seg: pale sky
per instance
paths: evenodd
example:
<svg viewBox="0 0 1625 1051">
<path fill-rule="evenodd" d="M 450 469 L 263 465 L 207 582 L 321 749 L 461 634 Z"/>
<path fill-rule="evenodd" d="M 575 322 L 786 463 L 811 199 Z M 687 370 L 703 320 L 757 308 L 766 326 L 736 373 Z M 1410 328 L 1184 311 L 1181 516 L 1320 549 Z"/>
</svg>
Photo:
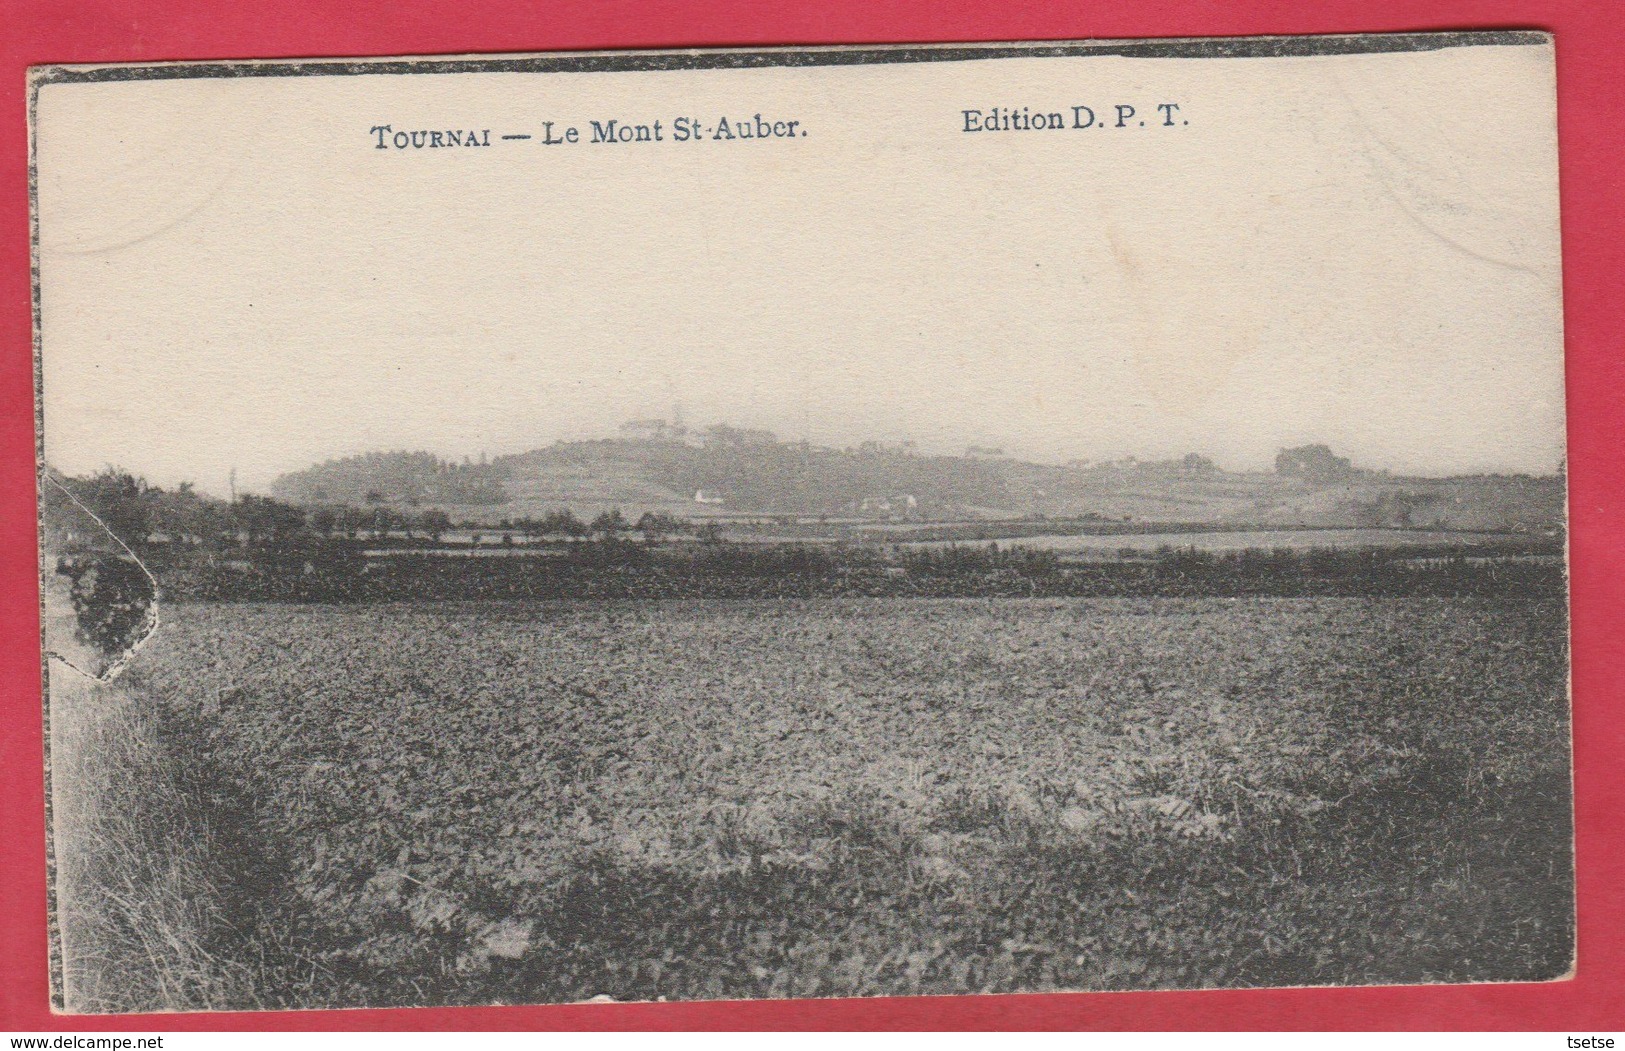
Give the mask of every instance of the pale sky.
<svg viewBox="0 0 1625 1051">
<path fill-rule="evenodd" d="M 46 459 L 73 474 L 115 462 L 166 486 L 185 479 L 218 494 L 234 466 L 245 488 L 333 456 L 406 447 L 457 457 L 525 451 L 564 438 L 611 436 L 622 421 L 683 410 L 690 423 L 728 422 L 831 445 L 910 437 L 934 452 L 988 443 L 1037 461 L 1204 452 L 1230 468 L 1265 467 L 1280 446 L 1324 441 L 1362 465 L 1425 474 L 1554 470 L 1563 449 L 1562 361 L 1551 48 L 1501 45 L 1388 55 L 1225 59 L 1033 58 L 842 67 L 614 73 L 319 76 L 45 85 L 37 106 Z M 965 134 L 962 109 L 1091 107 L 1108 119 L 1121 101 L 1150 127 Z M 664 125 L 661 144 L 548 146 L 499 136 L 611 118 Z M 760 142 L 669 142 L 673 118 L 753 117 L 800 121 L 808 135 Z M 492 129 L 490 149 L 376 150 L 369 126 Z M 1157 102 L 1179 102 L 1182 125 L 1162 128 Z"/>
</svg>

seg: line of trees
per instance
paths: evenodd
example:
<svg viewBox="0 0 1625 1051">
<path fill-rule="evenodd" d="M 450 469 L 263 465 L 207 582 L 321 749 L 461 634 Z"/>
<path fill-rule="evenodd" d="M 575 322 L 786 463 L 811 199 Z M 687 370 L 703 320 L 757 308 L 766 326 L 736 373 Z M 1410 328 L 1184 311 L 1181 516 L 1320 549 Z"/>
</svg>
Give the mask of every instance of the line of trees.
<svg viewBox="0 0 1625 1051">
<path fill-rule="evenodd" d="M 455 528 L 513 538 L 570 540 L 622 538 L 637 534 L 650 544 L 681 537 L 715 541 L 718 529 L 658 512 L 646 512 L 633 522 L 618 508 L 606 510 L 586 522 L 565 508 L 537 517 L 504 518 L 495 525 L 456 522 L 441 508 L 413 510 L 379 504 L 364 506 L 322 504 L 306 508 L 270 497 L 246 494 L 231 502 L 200 495 L 188 482 L 167 491 L 125 470 L 111 467 L 86 477 L 51 476 L 58 485 L 49 484 L 41 491 L 46 521 L 91 542 L 95 533 L 79 521 L 75 500 L 104 523 L 120 540 L 136 549 L 160 545 L 179 548 L 250 548 L 302 539 L 365 541 L 398 538 L 439 543 Z"/>
<path fill-rule="evenodd" d="M 83 514 L 86 509 L 123 543 L 137 549 L 159 545 L 202 547 L 254 546 L 286 540 L 311 532 L 305 510 L 267 497 L 246 494 L 231 503 L 201 495 L 187 482 L 168 492 L 123 469 L 111 467 L 88 477 L 67 477 L 53 474 L 40 493 L 46 528 L 92 548 L 102 539 Z"/>
<path fill-rule="evenodd" d="M 639 532 L 647 542 L 654 543 L 680 536 L 704 537 L 708 530 L 703 526 L 697 526 L 691 521 L 656 512 L 646 512 L 634 522 L 628 519 L 618 507 L 602 512 L 589 521 L 583 521 L 567 509 L 550 512 L 540 517 L 505 518 L 497 523 L 496 530 L 505 534 L 522 536 L 527 538 L 582 539 L 589 537 L 612 538 Z"/>
</svg>

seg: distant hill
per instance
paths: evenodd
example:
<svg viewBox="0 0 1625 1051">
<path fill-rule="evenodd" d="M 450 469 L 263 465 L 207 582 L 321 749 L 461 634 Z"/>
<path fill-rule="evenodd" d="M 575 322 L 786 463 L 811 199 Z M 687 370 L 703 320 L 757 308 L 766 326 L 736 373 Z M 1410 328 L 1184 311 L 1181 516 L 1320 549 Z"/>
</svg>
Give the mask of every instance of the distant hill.
<svg viewBox="0 0 1625 1051">
<path fill-rule="evenodd" d="M 1149 463 L 1045 465 L 1004 458 L 987 449 L 965 456 L 919 455 L 911 446 L 874 443 L 843 450 L 775 440 L 770 434 L 719 427 L 702 434 L 562 443 L 480 464 L 452 464 L 426 453 L 385 453 L 335 460 L 277 479 L 272 494 L 289 502 L 444 506 L 469 521 L 535 515 L 563 507 L 588 515 L 613 507 L 634 516 L 650 510 L 686 517 L 769 515 L 887 518 L 1005 518 L 1036 517 L 1312 526 L 1395 526 L 1534 531 L 1559 529 L 1565 517 L 1562 478 L 1490 475 L 1441 479 L 1401 477 L 1359 470 L 1318 445 L 1283 451 L 1275 472 L 1225 473 L 1200 456 Z"/>
<path fill-rule="evenodd" d="M 584 499 L 607 503 L 680 505 L 689 514 L 757 513 L 841 516 L 863 512 L 866 501 L 872 513 L 904 512 L 912 496 L 915 514 L 947 515 L 980 506 L 1005 512 L 1023 502 L 1006 485 L 1010 473 L 1004 464 L 956 457 L 924 456 L 878 447 L 849 451 L 769 441 L 710 441 L 700 446 L 679 443 L 612 440 L 562 445 L 493 461 L 512 499 L 522 503 L 570 503 Z"/>
<path fill-rule="evenodd" d="M 426 452 L 372 453 L 328 461 L 299 472 L 281 476 L 272 485 L 271 496 L 290 502 L 304 505 L 321 504 L 363 505 L 381 503 L 415 505 L 494 505 L 508 502 L 508 494 L 488 465 L 455 464 Z"/>
</svg>

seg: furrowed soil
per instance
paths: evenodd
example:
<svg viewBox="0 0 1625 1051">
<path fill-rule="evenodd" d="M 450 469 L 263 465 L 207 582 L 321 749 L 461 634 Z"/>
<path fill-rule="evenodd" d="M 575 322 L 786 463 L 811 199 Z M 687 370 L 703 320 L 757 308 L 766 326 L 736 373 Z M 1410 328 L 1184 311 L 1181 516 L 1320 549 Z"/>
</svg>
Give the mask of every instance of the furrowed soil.
<svg viewBox="0 0 1625 1051">
<path fill-rule="evenodd" d="M 222 928 L 213 956 L 260 969 L 255 1002 L 303 1006 L 788 996 L 1551 979 L 1569 970 L 1573 936 L 1566 638 L 1561 600 L 1506 599 L 901 600 L 441 603 L 378 605 L 170 604 L 162 628 L 118 684 L 163 725 L 163 743 L 193 783 L 194 819 L 231 858 L 213 881 L 253 930 Z"/>
</svg>

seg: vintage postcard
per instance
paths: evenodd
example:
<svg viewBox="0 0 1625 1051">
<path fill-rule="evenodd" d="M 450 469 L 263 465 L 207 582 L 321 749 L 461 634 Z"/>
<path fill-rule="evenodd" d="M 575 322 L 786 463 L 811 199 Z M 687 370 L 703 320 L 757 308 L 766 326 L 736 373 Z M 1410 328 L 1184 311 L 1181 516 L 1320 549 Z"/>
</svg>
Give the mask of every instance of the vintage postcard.
<svg viewBox="0 0 1625 1051">
<path fill-rule="evenodd" d="M 60 1009 L 105 1012 L 1562 980 L 1574 964 L 1562 342 L 1553 45 L 1544 33 L 1488 33 L 572 54 L 37 68 L 31 83 L 43 599 L 55 992 Z"/>
</svg>

